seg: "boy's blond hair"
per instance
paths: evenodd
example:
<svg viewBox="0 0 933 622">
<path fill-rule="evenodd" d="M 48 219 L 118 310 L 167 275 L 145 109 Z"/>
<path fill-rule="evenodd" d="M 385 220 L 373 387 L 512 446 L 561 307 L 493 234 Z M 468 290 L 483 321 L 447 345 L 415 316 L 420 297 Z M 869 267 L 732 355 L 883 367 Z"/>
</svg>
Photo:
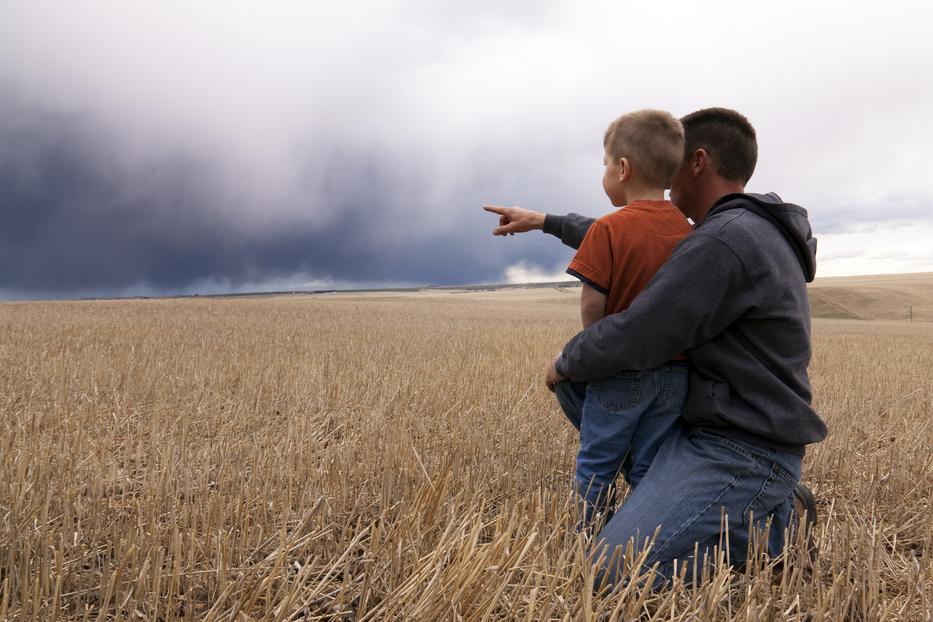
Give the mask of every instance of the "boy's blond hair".
<svg viewBox="0 0 933 622">
<path fill-rule="evenodd" d="M 681 122 L 668 112 L 660 110 L 644 109 L 622 115 L 609 125 L 604 138 L 604 146 L 608 155 L 616 162 L 623 157 L 628 159 L 634 168 L 635 174 L 647 183 L 660 188 L 669 188 L 680 168 L 684 157 L 684 132 Z"/>
</svg>

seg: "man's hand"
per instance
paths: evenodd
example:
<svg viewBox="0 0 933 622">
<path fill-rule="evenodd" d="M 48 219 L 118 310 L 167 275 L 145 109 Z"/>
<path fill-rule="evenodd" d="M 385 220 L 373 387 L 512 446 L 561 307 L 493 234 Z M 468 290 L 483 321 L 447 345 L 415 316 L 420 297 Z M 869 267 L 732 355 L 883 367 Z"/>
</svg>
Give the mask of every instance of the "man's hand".
<svg viewBox="0 0 933 622">
<path fill-rule="evenodd" d="M 499 226 L 493 230 L 493 235 L 501 236 L 543 229 L 545 214 L 521 207 L 506 207 L 495 205 L 485 205 L 483 209 L 499 215 Z"/>
<path fill-rule="evenodd" d="M 545 383 L 548 389 L 553 392 L 555 385 L 562 381 L 566 380 L 566 378 L 560 375 L 556 369 L 556 363 L 563 353 L 558 353 L 558 355 L 552 360 L 547 369 Z"/>
</svg>

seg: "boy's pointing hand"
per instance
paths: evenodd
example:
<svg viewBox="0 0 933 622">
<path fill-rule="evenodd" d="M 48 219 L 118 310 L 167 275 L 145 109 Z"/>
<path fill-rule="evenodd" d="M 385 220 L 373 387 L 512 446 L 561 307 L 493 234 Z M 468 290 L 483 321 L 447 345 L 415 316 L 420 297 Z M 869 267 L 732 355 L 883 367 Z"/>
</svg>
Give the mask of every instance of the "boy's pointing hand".
<svg viewBox="0 0 933 622">
<path fill-rule="evenodd" d="M 485 205 L 482 209 L 499 215 L 499 226 L 493 230 L 493 235 L 501 236 L 543 229 L 545 214 L 521 207 L 507 207 L 496 205 Z"/>
</svg>

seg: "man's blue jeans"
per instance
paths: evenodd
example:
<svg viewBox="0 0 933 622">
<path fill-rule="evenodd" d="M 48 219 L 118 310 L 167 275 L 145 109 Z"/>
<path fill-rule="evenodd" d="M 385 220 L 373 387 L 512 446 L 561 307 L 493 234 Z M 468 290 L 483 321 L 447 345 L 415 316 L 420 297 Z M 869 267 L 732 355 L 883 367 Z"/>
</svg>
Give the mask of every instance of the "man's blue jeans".
<svg viewBox="0 0 933 622">
<path fill-rule="evenodd" d="M 660 562 L 654 585 L 662 585 L 674 576 L 676 559 L 678 572 L 686 565 L 687 581 L 692 577 L 694 563 L 702 566 L 705 554 L 714 559 L 713 549 L 726 540 L 721 534 L 721 521 L 728 520 L 728 555 L 732 565 L 741 565 L 745 562 L 751 528 L 762 529 L 771 520 L 766 542 L 769 555 L 776 556 L 782 551 L 785 530 L 796 521 L 794 514 L 794 488 L 801 475 L 801 456 L 741 440 L 707 428 L 686 428 L 678 424 L 662 445 L 648 471 L 631 494 L 596 537 L 596 553 L 606 553 L 608 558 L 616 548 L 633 539 L 636 551 L 643 550 L 645 541 L 660 528 L 645 560 L 645 568 Z M 606 563 L 600 571 L 611 584 L 621 579 L 618 563 Z M 702 567 L 697 567 L 697 576 L 701 575 Z M 695 545 L 699 555 L 694 559 Z"/>
<path fill-rule="evenodd" d="M 580 446 L 576 462 L 576 485 L 585 509 L 584 522 L 588 526 L 598 512 L 609 518 L 614 508 L 615 480 L 621 470 L 632 487 L 636 486 L 645 474 L 660 446 L 680 418 L 687 390 L 688 369 L 686 363 L 673 363 L 646 371 L 624 372 L 588 383 L 563 382 L 554 387 L 557 398 L 568 419 L 580 430 Z"/>
</svg>

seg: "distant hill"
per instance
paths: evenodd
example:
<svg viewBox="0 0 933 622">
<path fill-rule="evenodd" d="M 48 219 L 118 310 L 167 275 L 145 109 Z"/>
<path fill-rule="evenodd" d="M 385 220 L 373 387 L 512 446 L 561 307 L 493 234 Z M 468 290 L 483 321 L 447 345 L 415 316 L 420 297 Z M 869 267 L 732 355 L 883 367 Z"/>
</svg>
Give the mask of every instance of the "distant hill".
<svg viewBox="0 0 933 622">
<path fill-rule="evenodd" d="M 933 322 L 933 272 L 924 273 L 818 278 L 809 287 L 812 315 L 816 318 L 873 320 L 907 320 Z M 524 297 L 541 301 L 560 301 L 569 304 L 576 304 L 574 296 L 555 296 L 556 290 L 565 294 L 573 292 L 579 285 L 579 281 L 506 285 L 482 285 L 465 287 L 437 288 L 425 288 L 422 292 L 433 291 L 439 293 L 446 291 L 477 295 L 484 293 L 497 299 Z"/>
<path fill-rule="evenodd" d="M 933 272 L 923 273 L 817 278 L 809 287 L 812 317 L 819 318 L 874 320 L 894 320 L 933 321 Z M 464 292 L 515 290 L 524 291 L 528 288 L 556 288 L 564 291 L 579 286 L 579 281 L 510 285 L 491 285 L 457 288 Z"/>
<path fill-rule="evenodd" d="M 913 321 L 933 321 L 933 272 L 926 273 L 818 278 L 810 285 L 810 298 L 813 318 L 906 320 L 912 316 Z"/>
</svg>

